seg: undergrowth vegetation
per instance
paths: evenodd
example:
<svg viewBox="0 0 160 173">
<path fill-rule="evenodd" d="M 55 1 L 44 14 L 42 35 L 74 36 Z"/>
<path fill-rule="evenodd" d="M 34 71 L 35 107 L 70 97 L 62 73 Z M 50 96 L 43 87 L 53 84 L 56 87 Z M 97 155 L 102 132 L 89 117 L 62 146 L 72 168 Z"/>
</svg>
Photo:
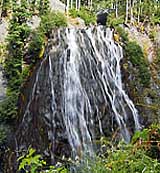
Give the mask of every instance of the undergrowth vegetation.
<svg viewBox="0 0 160 173">
<path fill-rule="evenodd" d="M 71 169 L 74 164 L 74 168 L 77 173 L 130 173 L 128 172 L 135 173 L 159 173 L 160 167 L 160 129 L 160 125 L 153 125 L 150 127 L 141 131 L 137 131 L 133 137 L 131 143 L 127 144 L 122 141 L 119 142 L 118 145 L 114 145 L 110 142 L 103 139 L 101 142 L 103 150 L 100 154 L 91 158 L 87 157 L 83 160 L 78 162 L 74 162 L 70 163 Z M 65 168 L 65 165 L 60 167 L 52 166 L 45 166 L 48 164 L 42 159 L 41 155 L 37 154 L 34 149 L 30 148 L 27 154 L 22 156 L 18 159 L 19 163 L 19 170 L 25 170 L 32 173 L 40 172 L 43 173 L 47 172 L 51 173 L 53 172 L 60 173 L 68 173 L 70 169 Z"/>
<path fill-rule="evenodd" d="M 128 35 L 123 28 L 119 26 L 115 26 L 115 28 L 116 32 L 120 35 L 120 39 L 123 44 L 124 51 L 124 55 L 127 60 L 132 63 L 134 69 L 135 67 L 137 71 L 138 69 L 138 74 L 137 79 L 139 78 L 141 84 L 145 87 L 149 86 L 150 82 L 151 76 L 149 68 L 149 65 L 145 58 L 144 53 L 142 50 L 142 48 L 134 41 L 129 41 L 128 36 Z"/>
<path fill-rule="evenodd" d="M 114 13 L 110 13 L 112 14 L 109 14 L 107 20 L 108 18 L 107 25 L 110 26 L 118 27 L 119 25 L 124 23 L 124 16 L 123 15 L 118 17 L 119 18 L 115 18 Z"/>
<path fill-rule="evenodd" d="M 146 61 L 145 62 L 145 58 L 141 48 L 136 42 L 128 42 L 125 47 L 125 54 L 131 62 L 135 68 L 136 67 L 139 71 L 139 75 L 138 73 L 140 80 L 141 84 L 144 86 L 149 86 L 150 82 L 150 80 L 151 76 L 149 71 L 149 67 Z"/>
<path fill-rule="evenodd" d="M 47 13 L 41 17 L 40 30 L 42 32 L 46 34 L 47 34 L 54 28 L 62 27 L 66 27 L 67 25 L 67 21 L 65 16 L 63 16 L 65 15 L 59 12 L 49 12 Z"/>
<path fill-rule="evenodd" d="M 84 21 L 86 25 L 95 24 L 96 22 L 96 17 L 95 13 L 90 10 L 90 9 L 83 7 L 81 9 L 77 11 L 76 9 L 72 9 L 69 11 L 71 16 L 75 18 L 78 17 L 79 17 L 84 20 Z"/>
<path fill-rule="evenodd" d="M 48 11 L 47 13 L 42 16 L 41 15 L 41 20 L 40 25 L 37 29 L 31 32 L 30 36 L 31 42 L 30 40 L 29 45 L 28 47 L 26 60 L 29 63 L 33 64 L 43 56 L 45 46 L 47 41 L 47 37 L 48 37 L 51 30 L 55 28 L 64 27 L 68 26 L 67 25 L 67 21 L 66 18 L 62 13 L 58 12 L 52 12 Z"/>
</svg>

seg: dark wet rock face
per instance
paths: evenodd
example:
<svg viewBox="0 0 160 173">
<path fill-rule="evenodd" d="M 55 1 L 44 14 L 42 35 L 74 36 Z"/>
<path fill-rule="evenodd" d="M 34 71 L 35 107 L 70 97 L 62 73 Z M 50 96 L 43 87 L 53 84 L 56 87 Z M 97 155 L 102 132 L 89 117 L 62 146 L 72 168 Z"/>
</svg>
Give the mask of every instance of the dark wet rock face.
<svg viewBox="0 0 160 173">
<path fill-rule="evenodd" d="M 97 16 L 97 24 L 105 26 L 106 25 L 108 13 L 106 13 L 100 12 L 102 13 L 98 13 Z"/>
<path fill-rule="evenodd" d="M 151 84 L 147 86 L 143 86 L 141 83 L 141 79 L 139 77 L 139 72 L 140 74 L 138 67 L 134 67 L 127 57 L 125 57 L 121 63 L 122 71 L 122 79 L 124 82 L 124 84 L 126 92 L 133 101 L 139 113 L 140 111 L 141 115 L 141 116 L 139 120 L 141 124 L 143 124 L 144 127 L 147 127 L 153 123 L 158 123 L 160 119 L 159 115 L 160 111 L 160 104 L 159 106 L 160 100 L 160 86 L 158 85 L 151 79 L 150 83 Z"/>
<path fill-rule="evenodd" d="M 17 126 L 16 137 L 16 149 L 20 151 L 31 146 L 35 148 L 50 160 L 52 163 L 64 154 L 68 158 L 70 155 L 82 157 L 82 153 L 92 154 L 94 149 L 94 140 L 100 138 L 100 136 L 110 136 L 115 130 L 119 129 L 120 134 L 126 141 L 130 141 L 130 132 L 140 128 L 138 120 L 138 114 L 133 103 L 126 94 L 122 86 L 120 66 L 120 62 L 123 57 L 122 48 L 113 42 L 111 30 L 101 27 L 96 28 L 89 28 L 88 30 L 62 29 L 51 32 L 44 59 L 37 65 L 31 77 L 23 88 L 20 100 L 20 114 Z"/>
</svg>

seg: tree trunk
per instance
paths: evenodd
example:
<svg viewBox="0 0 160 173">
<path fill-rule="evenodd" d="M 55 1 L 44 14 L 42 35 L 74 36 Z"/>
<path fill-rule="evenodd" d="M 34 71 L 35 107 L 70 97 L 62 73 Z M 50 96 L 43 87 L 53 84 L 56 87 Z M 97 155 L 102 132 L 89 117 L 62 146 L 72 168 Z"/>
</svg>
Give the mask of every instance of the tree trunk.
<svg viewBox="0 0 160 173">
<path fill-rule="evenodd" d="M 78 9 L 82 8 L 81 7 L 81 0 L 79 0 L 78 3 Z"/>
<path fill-rule="evenodd" d="M 73 7 L 73 0 L 71 0 L 71 5 L 70 3 L 71 10 Z"/>
<path fill-rule="evenodd" d="M 93 4 L 92 0 L 90 0 L 90 9 L 92 9 L 92 4 Z"/>
<path fill-rule="evenodd" d="M 69 13 L 69 6 L 70 0 L 67 0 L 66 9 L 67 16 Z"/>
<path fill-rule="evenodd" d="M 133 1 L 135 0 L 130 0 L 130 22 L 133 23 L 133 7 L 134 5 L 133 6 L 134 2 Z"/>
<path fill-rule="evenodd" d="M 76 0 L 76 10 L 78 10 L 78 0 Z"/>
<path fill-rule="evenodd" d="M 125 23 L 129 22 L 128 21 L 128 0 L 126 0 L 126 10 Z"/>
<path fill-rule="evenodd" d="M 115 1 L 115 6 L 116 18 L 118 18 L 118 0 Z"/>
<path fill-rule="evenodd" d="M 1 17 L 3 5 L 3 0 L 1 0 L 0 9 L 0 19 Z"/>
<path fill-rule="evenodd" d="M 138 20 L 137 18 L 139 24 L 140 21 L 140 17 L 141 9 L 141 0 L 139 0 L 138 11 L 138 18 L 137 16 Z"/>
</svg>

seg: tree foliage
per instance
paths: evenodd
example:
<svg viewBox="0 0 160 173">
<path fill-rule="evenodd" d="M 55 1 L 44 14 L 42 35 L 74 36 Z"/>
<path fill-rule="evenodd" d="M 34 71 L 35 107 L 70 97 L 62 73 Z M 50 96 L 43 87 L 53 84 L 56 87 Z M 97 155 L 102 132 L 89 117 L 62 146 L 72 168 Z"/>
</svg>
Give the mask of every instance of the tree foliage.
<svg viewBox="0 0 160 173">
<path fill-rule="evenodd" d="M 136 24 L 141 22 L 142 24 L 149 23 L 149 22 L 155 24 L 160 23 L 160 1 L 158 0 L 123 0 L 125 1 L 119 0 L 100 0 L 102 1 L 96 0 L 90 0 L 86 1 L 82 0 L 65 0 L 67 1 L 63 1 L 66 5 L 66 10 L 68 14 L 69 9 L 74 9 L 74 8 L 79 11 L 80 9 L 81 11 L 82 6 L 84 6 L 91 10 L 94 10 L 95 12 L 101 9 L 112 9 L 113 11 L 111 17 L 112 21 L 115 17 L 117 19 L 120 17 L 122 20 L 123 18 L 122 23 L 124 22 L 126 23 L 130 22 Z"/>
<path fill-rule="evenodd" d="M 10 5 L 10 11 L 12 11 L 12 16 L 9 22 L 8 35 L 6 40 L 7 44 L 6 49 L 6 57 L 3 65 L 4 67 L 4 73 L 7 79 L 7 95 L 3 102 L 0 102 L 0 122 L 8 123 L 15 120 L 17 116 L 18 112 L 18 100 L 20 92 L 21 87 L 26 79 L 33 64 L 38 60 L 40 60 L 39 57 L 43 57 L 45 42 L 46 37 L 50 30 L 55 27 L 66 26 L 66 18 L 60 13 L 50 12 L 48 8 L 49 0 L 38 1 L 40 0 L 32 1 L 31 3 L 27 0 L 21 0 L 19 1 L 13 0 L 9 1 Z M 41 23 L 39 28 L 33 31 L 32 32 L 28 22 L 37 9 L 38 11 L 37 15 L 41 18 Z M 36 4 L 36 7 L 33 8 L 32 4 Z M 7 1 L 3 1 L 4 4 Z M 27 62 L 29 57 L 29 63 Z M 41 5 L 41 9 L 39 8 Z M 3 7 L 2 10 L 3 12 Z"/>
<path fill-rule="evenodd" d="M 95 13 L 94 15 L 93 11 L 91 11 L 87 8 L 86 7 L 82 7 L 78 12 L 75 8 L 70 10 L 71 11 L 69 11 L 71 16 L 74 17 L 79 17 L 84 20 L 85 24 L 85 25 L 94 24 L 95 24 L 96 18 Z"/>
</svg>

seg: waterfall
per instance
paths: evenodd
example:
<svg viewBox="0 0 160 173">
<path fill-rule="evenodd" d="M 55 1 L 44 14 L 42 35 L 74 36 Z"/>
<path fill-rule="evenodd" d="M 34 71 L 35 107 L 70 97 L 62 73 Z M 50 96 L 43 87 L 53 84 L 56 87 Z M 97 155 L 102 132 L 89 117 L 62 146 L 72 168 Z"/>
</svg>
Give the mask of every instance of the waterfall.
<svg viewBox="0 0 160 173">
<path fill-rule="evenodd" d="M 120 62 L 123 57 L 122 47 L 118 44 L 114 42 L 112 30 L 101 26 L 84 29 L 77 29 L 73 28 L 61 29 L 52 32 L 49 40 L 48 41 L 48 50 L 32 78 L 29 95 L 22 112 L 22 119 L 16 133 L 17 147 L 20 148 L 26 146 L 32 145 L 37 147 L 41 147 L 45 154 L 51 153 L 51 160 L 55 159 L 55 153 L 59 153 L 64 151 L 63 143 L 69 143 L 65 150 L 65 152 L 71 149 L 73 157 L 79 156 L 80 157 L 85 153 L 91 155 L 94 149 L 94 140 L 103 135 L 104 136 L 108 135 L 108 131 L 113 131 L 119 127 L 121 136 L 128 142 L 130 141 L 130 129 L 139 130 L 140 126 L 138 119 L 138 113 L 133 103 L 124 90 L 121 77 Z M 130 127 L 131 121 L 133 127 Z"/>
</svg>

